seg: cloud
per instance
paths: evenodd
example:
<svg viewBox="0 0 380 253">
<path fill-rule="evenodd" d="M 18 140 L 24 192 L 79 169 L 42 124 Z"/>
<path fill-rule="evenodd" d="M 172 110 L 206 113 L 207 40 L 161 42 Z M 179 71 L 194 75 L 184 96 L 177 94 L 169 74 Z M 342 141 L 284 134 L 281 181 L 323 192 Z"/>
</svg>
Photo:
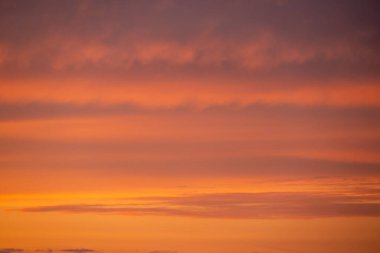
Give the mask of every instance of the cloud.
<svg viewBox="0 0 380 253">
<path fill-rule="evenodd" d="M 149 253 L 179 253 L 177 251 L 163 250 L 153 250 L 151 251 L 147 252 Z"/>
<path fill-rule="evenodd" d="M 8 253 L 23 252 L 24 250 L 25 249 L 18 248 L 0 248 L 0 253 Z"/>
<path fill-rule="evenodd" d="M 370 194 L 355 195 L 355 193 L 345 194 L 314 192 L 265 192 L 263 193 L 229 193 L 186 195 L 174 197 L 149 197 L 137 199 L 141 202 L 138 204 L 123 204 L 121 200 L 119 204 L 112 205 L 100 204 L 64 205 L 28 207 L 19 209 L 24 212 L 54 212 L 77 213 L 91 213 L 125 215 L 150 215 L 187 216 L 203 218 L 263 219 L 276 218 L 316 218 L 339 217 L 380 217 L 380 205 L 378 201 L 380 197 L 378 193 Z"/>
<path fill-rule="evenodd" d="M 173 178 L 212 179 L 298 178 L 342 178 L 379 177 L 378 139 L 380 98 L 379 73 L 380 40 L 378 6 L 375 1 L 354 2 L 288 1 L 280 4 L 276 1 L 216 1 L 159 3 L 112 1 L 106 4 L 99 1 L 80 3 L 73 1 L 21 3 L 17 1 L 1 1 L 0 6 L 0 89 L 1 157 L 2 177 L 15 176 L 3 183 L 7 191 L 35 191 L 39 187 L 48 191 L 55 187 L 80 189 L 91 186 L 123 188 L 127 186 L 113 186 L 117 178 L 156 176 L 159 182 Z M 190 204 L 182 197 L 181 208 L 175 208 L 171 204 L 146 208 L 98 205 L 41 207 L 45 211 L 63 211 L 145 214 L 150 213 L 166 215 L 172 213 L 179 215 L 228 217 L 238 207 L 234 205 L 213 209 L 208 205 L 204 212 L 184 208 Z M 351 202 L 345 212 L 339 211 L 343 204 L 337 200 L 327 199 L 329 215 L 347 215 L 351 207 L 354 215 L 364 215 L 364 203 Z M 274 204 L 267 195 L 268 204 L 253 207 L 249 202 L 246 211 L 236 210 L 243 217 L 258 217 Z M 43 187 L 45 178 L 36 175 L 49 175 L 55 178 L 62 174 L 60 181 Z M 310 215 L 321 216 L 317 207 L 310 207 Z M 287 216 L 279 210 L 270 212 L 275 216 Z M 23 182 L 23 187 L 11 186 L 15 180 Z M 290 199 L 287 205 L 295 212 L 296 206 Z M 33 179 L 25 171 L 34 171 Z M 375 210 L 377 206 L 368 206 L 368 210 Z M 237 145 L 234 140 L 246 142 Z M 206 142 L 192 142 L 201 139 Z M 86 180 L 89 174 L 93 180 Z"/>
<path fill-rule="evenodd" d="M 105 104 L 127 104 L 158 107 L 180 107 L 189 101 L 201 107 L 235 103 L 243 106 L 255 104 L 281 105 L 288 104 L 306 106 L 379 107 L 379 71 L 380 61 L 378 15 L 374 11 L 378 4 L 372 1 L 361 4 L 350 1 L 343 5 L 340 1 L 318 2 L 313 3 L 292 1 L 280 5 L 275 1 L 252 2 L 240 1 L 217 3 L 209 0 L 202 3 L 172 2 L 163 9 L 162 4 L 113 2 L 107 5 L 97 2 L 86 4 L 36 1 L 28 6 L 18 3 L 2 3 L 0 10 L 1 24 L 13 23 L 13 28 L 5 26 L 0 29 L 1 100 L 10 102 L 53 103 L 65 103 L 69 101 L 78 104 L 99 102 Z M 51 111 L 62 111 L 57 104 Z M 23 19 L 14 20 L 14 16 L 23 16 Z M 37 114 L 31 108 L 31 117 Z M 134 15 L 141 12 L 147 15 Z"/>
<path fill-rule="evenodd" d="M 58 251 L 73 253 L 86 253 L 97 252 L 97 251 L 93 249 L 81 248 L 69 248 L 65 249 L 62 249 Z M 21 252 L 25 251 L 23 249 L 15 248 L 1 248 L 0 251 L 0 253 L 12 253 Z M 59 250 L 56 250 L 48 248 L 49 249 L 36 249 L 33 251 L 37 252 L 41 252 L 50 253 Z"/>
<path fill-rule="evenodd" d="M 270 104 L 271 102 L 259 101 L 251 103 L 239 103 L 237 98 L 235 102 L 233 97 L 230 102 L 220 103 L 209 101 L 200 102 L 187 100 L 179 101 L 171 106 L 158 103 L 154 106 L 146 105 L 136 102 L 108 103 L 92 102 L 84 103 L 49 101 L 51 102 L 27 102 L 17 101 L 0 103 L 0 121 L 30 120 L 39 119 L 66 118 L 74 118 L 111 116 L 144 115 L 148 116 L 157 115 L 177 116 L 184 113 L 191 115 L 221 115 L 222 113 L 226 115 L 247 116 L 255 115 L 256 118 L 264 119 L 265 116 L 269 115 L 277 119 L 289 119 L 296 120 L 301 118 L 310 121 L 314 119 L 322 123 L 332 121 L 338 119 L 345 122 L 350 121 L 351 124 L 361 124 L 366 125 L 380 123 L 373 117 L 380 112 L 380 107 L 347 107 L 343 106 L 332 107 L 320 105 L 321 106 L 305 106 L 296 101 L 291 101 L 287 104 Z"/>
<path fill-rule="evenodd" d="M 74 69 L 83 69 L 87 67 L 96 68 L 101 66 L 125 69 L 132 69 L 136 66 L 143 66 L 161 63 L 178 67 L 190 65 L 209 67 L 217 67 L 227 63 L 245 70 L 269 69 L 288 64 L 300 65 L 317 60 L 322 61 L 334 61 L 338 60 L 345 61 L 361 57 L 374 61 L 371 54 L 377 54 L 372 49 L 362 50 L 359 46 L 345 42 L 346 46 L 338 43 L 329 47 L 319 47 L 307 45 L 298 45 L 285 40 L 273 34 L 265 34 L 240 42 L 223 42 L 210 36 L 203 38 L 193 38 L 185 42 L 180 42 L 175 39 L 158 40 L 144 38 L 140 41 L 130 41 L 126 44 L 121 43 L 111 46 L 101 42 L 84 46 L 82 39 L 63 40 L 59 37 L 54 41 L 50 39 L 44 43 L 48 53 L 55 52 L 52 56 L 41 56 L 45 58 L 50 58 L 50 68 L 57 70 Z M 19 53 L 8 60 L 28 65 L 38 62 L 37 57 L 44 53 L 38 49 L 34 49 L 25 56 Z M 358 55 L 353 54 L 356 50 Z"/>
<path fill-rule="evenodd" d="M 84 253 L 95 252 L 97 251 L 93 249 L 81 248 L 70 248 L 66 249 L 62 249 L 61 251 L 65 252 L 76 253 Z"/>
<path fill-rule="evenodd" d="M 111 115 L 123 115 L 146 114 L 156 112 L 160 110 L 160 108 L 145 108 L 135 104 L 129 104 L 103 105 L 94 103 L 82 104 L 81 105 L 69 103 L 40 103 L 8 104 L 0 104 L 0 120 L 27 120 L 36 119 L 77 117 Z"/>
<path fill-rule="evenodd" d="M 5 111 L 7 105 L 17 104 L 21 106 L 29 105 L 37 107 L 46 104 L 53 104 L 52 110 L 60 110 L 63 106 L 72 107 L 79 106 L 86 110 L 91 105 L 102 107 L 112 106 L 120 111 L 129 111 L 138 111 L 145 108 L 152 110 L 179 108 L 189 106 L 202 109 L 203 108 L 231 105 L 246 107 L 255 105 L 321 107 L 321 106 L 330 107 L 352 108 L 359 107 L 373 107 L 378 108 L 380 105 L 379 101 L 380 87 L 377 83 L 364 82 L 359 85 L 353 82 L 329 83 L 322 85 L 315 85 L 305 86 L 304 84 L 284 83 L 282 87 L 262 82 L 257 82 L 250 84 L 246 82 L 223 81 L 219 84 L 218 80 L 207 83 L 205 80 L 197 82 L 185 81 L 185 83 L 170 81 L 166 83 L 149 81 L 145 83 L 138 82 L 133 85 L 126 81 L 122 85 L 120 80 L 116 82 L 110 81 L 108 86 L 102 85 L 103 81 L 95 80 L 91 84 L 75 81 L 70 82 L 59 80 L 53 86 L 51 82 L 34 82 L 27 81 L 22 83 L 4 82 L 0 85 L 2 92 L 0 96 Z M 35 114 L 30 107 L 31 115 Z M 71 90 L 66 93 L 62 90 Z M 362 96 L 357 96 L 358 92 Z"/>
<path fill-rule="evenodd" d="M 4 24 L 12 22 L 13 28 L 4 26 L 0 34 L 0 62 L 7 67 L 4 72 L 16 76 L 33 69 L 35 73 L 63 72 L 78 75 L 78 70 L 96 75 L 109 72 L 127 75 L 138 72 L 173 75 L 173 72 L 184 74 L 189 72 L 199 74 L 206 71 L 210 75 L 214 70 L 239 73 L 265 70 L 268 77 L 286 72 L 296 76 L 306 73 L 310 76 L 319 77 L 319 73 L 335 78 L 340 74 L 361 76 L 367 74 L 378 76 L 376 72 L 379 62 L 379 50 L 378 46 L 379 32 L 377 28 L 378 18 L 375 11 L 377 4 L 371 1 L 361 4 L 351 1 L 343 5 L 338 1 L 308 3 L 293 1 L 280 5 L 275 1 L 252 2 L 240 1 L 218 3 L 211 1 L 205 1 L 201 3 L 173 2 L 163 9 L 161 4 L 120 2 L 116 1 L 107 5 L 97 2 L 90 3 L 85 5 L 73 2 L 68 3 L 35 1 L 31 8 L 16 2 L 3 5 L 1 16 Z M 12 17 L 23 14 L 23 19 L 14 21 Z M 135 13 L 147 13 L 143 17 Z M 308 22 L 299 22 L 307 18 Z M 26 25 L 31 29 L 25 30 Z M 43 16 L 38 14 L 47 13 Z"/>
</svg>

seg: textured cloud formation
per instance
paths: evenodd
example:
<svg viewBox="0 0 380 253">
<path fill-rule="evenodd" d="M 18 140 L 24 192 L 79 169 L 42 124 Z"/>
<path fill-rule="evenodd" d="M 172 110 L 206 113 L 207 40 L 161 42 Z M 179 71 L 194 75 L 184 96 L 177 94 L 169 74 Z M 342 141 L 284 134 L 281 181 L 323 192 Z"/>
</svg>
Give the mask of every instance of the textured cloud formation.
<svg viewBox="0 0 380 253">
<path fill-rule="evenodd" d="M 1 62 L 6 65 L 23 69 L 32 68 L 44 71 L 48 69 L 75 71 L 79 69 L 117 69 L 121 70 L 139 68 L 150 65 L 165 64 L 171 66 L 198 68 L 242 68 L 247 70 L 267 68 L 274 69 L 280 66 L 295 67 L 302 65 L 308 66 L 304 70 L 312 72 L 316 69 L 328 72 L 328 67 L 333 67 L 337 72 L 341 69 L 333 66 L 337 63 L 345 69 L 353 70 L 357 73 L 363 72 L 366 66 L 374 75 L 374 67 L 378 65 L 379 50 L 377 43 L 379 38 L 378 27 L 379 18 L 374 10 L 378 4 L 376 1 L 367 1 L 363 4 L 352 1 L 345 2 L 335 1 L 327 3 L 319 2 L 312 3 L 293 1 L 289 1 L 279 4 L 275 1 L 258 1 L 250 2 L 242 1 L 217 3 L 213 1 L 193 2 L 163 2 L 138 1 L 140 3 L 112 1 L 106 4 L 100 1 L 83 2 L 71 1 L 55 4 L 44 1 L 33 1 L 20 7 L 20 2 L 3 2 L 2 7 Z M 24 15 L 22 19 L 15 22 L 13 18 L 15 14 L 20 14 L 21 9 Z M 144 12 L 144 16 L 135 14 Z"/>
<path fill-rule="evenodd" d="M 33 0 L 0 0 L 0 224 L 6 224 L 6 230 L 0 230 L 0 253 L 17 253 L 17 249 L 5 248 L 15 243 L 29 253 L 38 244 L 53 248 L 39 252 L 94 253 L 93 248 L 112 253 L 172 253 L 176 250 L 187 253 L 276 252 L 379 253 L 380 191 L 380 20 L 378 0 L 332 0 L 328 1 L 276 0 L 249 1 L 181 0 L 141 0 L 137 1 L 99 0 Z"/>
<path fill-rule="evenodd" d="M 21 209 L 21 211 L 28 212 L 55 212 L 78 213 L 105 213 L 121 215 L 150 215 L 189 216 L 207 218 L 239 218 L 254 219 L 277 218 L 307 218 L 330 217 L 353 217 L 357 216 L 372 217 L 376 217 L 380 216 L 380 205 L 378 202 L 380 199 L 378 192 L 370 194 L 362 194 L 360 190 L 359 192 L 350 194 L 316 193 L 273 192 L 267 193 L 236 193 L 192 195 L 193 196 L 161 197 L 143 198 L 139 204 L 118 204 L 112 205 L 100 204 L 67 205 L 51 206 L 29 207 Z"/>
</svg>

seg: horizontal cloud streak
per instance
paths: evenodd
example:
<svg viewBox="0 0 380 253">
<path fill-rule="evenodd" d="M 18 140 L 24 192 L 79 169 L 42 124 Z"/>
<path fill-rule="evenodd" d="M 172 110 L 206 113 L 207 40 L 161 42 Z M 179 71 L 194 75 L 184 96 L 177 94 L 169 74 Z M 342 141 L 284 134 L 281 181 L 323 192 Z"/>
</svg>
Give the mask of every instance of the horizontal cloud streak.
<svg viewBox="0 0 380 253">
<path fill-rule="evenodd" d="M 47 82 L 24 82 L 20 84 L 9 82 L 5 82 L 0 85 L 2 92 L 0 98 L 4 103 L 61 103 L 88 104 L 99 103 L 105 105 L 129 104 L 146 107 L 178 107 L 188 104 L 202 108 L 206 107 L 233 104 L 244 106 L 255 104 L 278 105 L 319 106 L 344 107 L 379 107 L 380 86 L 373 83 L 362 83 L 358 85 L 354 83 L 330 83 L 330 85 L 311 85 L 307 87 L 283 87 L 288 83 L 281 83 L 282 88 L 268 87 L 267 83 L 238 83 L 234 82 L 217 85 L 218 81 L 209 83 L 203 81 L 194 83 L 189 81 L 164 83 L 160 82 L 137 83 L 133 86 L 126 81 L 105 85 L 98 81 L 89 84 L 89 80 L 84 82 L 76 81 L 71 82 L 61 81 L 57 83 Z"/>
<path fill-rule="evenodd" d="M 65 252 L 76 253 L 84 253 L 95 252 L 97 251 L 93 249 L 81 248 L 72 248 L 68 249 L 62 249 L 61 251 Z"/>
<path fill-rule="evenodd" d="M 149 253 L 179 253 L 176 251 L 162 250 L 154 250 L 152 251 L 147 252 Z"/>
<path fill-rule="evenodd" d="M 376 117 L 380 112 L 380 107 L 355 107 L 347 108 L 323 106 L 317 106 L 289 105 L 282 104 L 278 105 L 270 105 L 261 102 L 243 105 L 236 103 L 227 103 L 223 104 L 213 103 L 206 105 L 202 105 L 196 102 L 187 101 L 177 105 L 169 106 L 160 105 L 154 106 L 143 106 L 137 103 L 126 103 L 106 104 L 94 102 L 92 103 L 86 103 L 32 102 L 28 103 L 16 101 L 12 103 L 0 103 L 0 121 L 44 119 L 55 118 L 92 117 L 126 115 L 164 115 L 177 116 L 184 113 L 191 115 L 202 114 L 220 116 L 222 115 L 247 117 L 252 116 L 259 118 L 267 117 L 279 119 L 291 119 L 295 120 L 300 119 L 317 120 L 321 122 L 338 120 L 347 122 L 348 121 L 353 124 L 376 125 L 380 125 L 380 121 Z"/>
<path fill-rule="evenodd" d="M 0 248 L 0 253 L 10 253 L 19 252 L 23 252 L 24 250 L 25 249 L 17 248 Z"/>
<path fill-rule="evenodd" d="M 28 207 L 19 210 L 26 212 L 54 212 L 77 213 L 89 213 L 127 215 L 150 215 L 189 216 L 205 218 L 244 218 L 248 219 L 283 218 L 311 218 L 334 217 L 348 217 L 363 216 L 376 217 L 380 216 L 380 196 L 377 194 L 357 195 L 326 193 L 311 193 L 273 192 L 268 193 L 229 193 L 171 197 L 161 197 L 143 198 L 139 204 L 117 204 L 113 205 L 95 204 L 71 205 Z"/>
</svg>

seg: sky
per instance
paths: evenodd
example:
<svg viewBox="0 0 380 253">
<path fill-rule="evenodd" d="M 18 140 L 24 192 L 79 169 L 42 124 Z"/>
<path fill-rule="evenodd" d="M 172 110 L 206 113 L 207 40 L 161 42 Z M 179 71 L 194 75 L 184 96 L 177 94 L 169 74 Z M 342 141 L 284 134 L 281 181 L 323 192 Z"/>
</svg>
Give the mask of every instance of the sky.
<svg viewBox="0 0 380 253">
<path fill-rule="evenodd" d="M 156 0 L 122 1 L 78 0 L 54 1 L 0 0 L 0 253 L 321 253 L 376 253 L 380 251 L 380 81 L 380 3 L 375 0 L 333 0 L 329 1 L 305 0 L 219 0 Z"/>
</svg>

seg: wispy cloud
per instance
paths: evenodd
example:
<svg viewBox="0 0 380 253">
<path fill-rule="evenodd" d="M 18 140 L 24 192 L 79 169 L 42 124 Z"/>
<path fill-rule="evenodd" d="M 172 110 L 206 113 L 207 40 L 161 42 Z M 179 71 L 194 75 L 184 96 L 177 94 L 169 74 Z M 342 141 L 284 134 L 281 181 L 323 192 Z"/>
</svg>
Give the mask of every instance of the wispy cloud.
<svg viewBox="0 0 380 253">
<path fill-rule="evenodd" d="M 187 195 L 174 197 L 154 197 L 137 199 L 141 202 L 137 204 L 123 204 L 122 200 L 119 204 L 90 204 L 68 205 L 46 206 L 28 207 L 19 209 L 24 212 L 54 212 L 77 213 L 91 213 L 125 215 L 152 215 L 189 216 L 205 218 L 236 218 L 256 219 L 279 218 L 303 218 L 364 216 L 375 217 L 380 216 L 380 205 L 378 202 L 380 197 L 377 193 L 373 194 L 351 195 L 345 194 L 296 192 L 269 192 L 265 193 L 234 193 Z"/>
</svg>

